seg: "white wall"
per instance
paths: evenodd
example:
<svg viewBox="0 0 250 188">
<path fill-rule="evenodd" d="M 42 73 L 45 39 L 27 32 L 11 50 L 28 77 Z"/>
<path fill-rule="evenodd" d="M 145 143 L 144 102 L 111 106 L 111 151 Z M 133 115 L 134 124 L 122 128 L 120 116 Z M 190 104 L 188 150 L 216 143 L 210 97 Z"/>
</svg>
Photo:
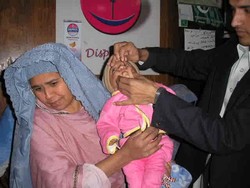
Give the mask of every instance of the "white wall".
<svg viewBox="0 0 250 188">
<path fill-rule="evenodd" d="M 96 74 L 100 74 L 101 69 L 104 63 L 108 56 L 104 56 L 98 57 L 87 53 L 87 51 L 93 50 L 98 53 L 102 50 L 109 50 L 109 47 L 116 42 L 121 41 L 133 41 L 136 45 L 138 47 L 155 46 L 159 46 L 160 42 L 160 0 L 142 0 L 141 13 L 139 19 L 136 23 L 131 29 L 124 33 L 116 35 L 112 35 L 101 33 L 91 26 L 85 18 L 81 10 L 80 0 L 56 0 L 56 42 L 64 43 L 64 20 L 76 20 L 82 22 L 81 35 L 82 56 L 81 57 L 83 62 Z M 142 74 L 157 74 L 151 70 L 142 71 Z"/>
</svg>

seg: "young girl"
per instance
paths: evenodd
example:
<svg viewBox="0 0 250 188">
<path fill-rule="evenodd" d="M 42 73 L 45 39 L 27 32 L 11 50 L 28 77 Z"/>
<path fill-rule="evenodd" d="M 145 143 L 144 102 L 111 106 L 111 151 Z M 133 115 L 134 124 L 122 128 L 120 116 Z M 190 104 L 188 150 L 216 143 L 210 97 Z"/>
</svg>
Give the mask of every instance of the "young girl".
<svg viewBox="0 0 250 188">
<path fill-rule="evenodd" d="M 101 144 L 104 152 L 108 154 L 114 154 L 118 149 L 123 147 L 123 145 L 126 141 L 135 131 L 140 130 L 144 131 L 150 126 L 153 110 L 152 104 L 146 105 L 136 105 L 118 106 L 114 105 L 115 102 L 125 100 L 128 98 L 116 89 L 116 81 L 119 76 L 133 78 L 133 72 L 140 72 L 134 64 L 127 62 L 115 62 L 120 65 L 112 69 L 107 65 L 104 70 L 103 81 L 107 89 L 112 93 L 112 97 L 107 101 L 103 108 L 99 119 L 97 123 L 97 129 L 101 139 Z M 161 142 L 161 149 L 149 157 L 131 162 L 123 168 L 128 184 L 130 188 L 161 188 L 163 176 L 166 170 L 165 167 L 166 163 L 171 161 L 173 152 L 173 142 L 161 129 L 158 134 L 163 134 Z M 158 84 L 170 93 L 175 94 L 173 90 L 161 84 Z M 115 61 L 112 55 L 109 61 Z"/>
</svg>

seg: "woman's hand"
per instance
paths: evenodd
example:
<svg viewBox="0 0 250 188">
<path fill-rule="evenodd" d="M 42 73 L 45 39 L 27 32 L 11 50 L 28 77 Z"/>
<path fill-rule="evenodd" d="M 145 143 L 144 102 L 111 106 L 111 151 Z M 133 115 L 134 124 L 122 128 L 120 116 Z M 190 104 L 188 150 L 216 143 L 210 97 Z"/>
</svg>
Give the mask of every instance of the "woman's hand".
<svg viewBox="0 0 250 188">
<path fill-rule="evenodd" d="M 96 166 L 102 170 L 108 177 L 122 168 L 133 160 L 141 159 L 142 158 L 147 157 L 152 154 L 159 150 L 162 147 L 159 144 L 161 140 L 161 135 L 158 134 L 159 130 L 158 129 L 153 127 L 149 127 L 144 131 L 138 131 L 132 135 L 128 139 L 121 149 L 116 152 L 115 154 L 111 155 L 107 158 L 97 163 L 96 162 Z"/>
<path fill-rule="evenodd" d="M 162 146 L 158 144 L 160 143 L 162 137 L 159 133 L 158 135 L 159 130 L 158 129 L 153 127 L 149 127 L 144 131 L 139 130 L 130 136 L 120 151 L 124 153 L 123 155 L 132 161 L 132 160 L 136 160 L 142 158 L 147 157 L 159 150 L 161 147 Z"/>
</svg>

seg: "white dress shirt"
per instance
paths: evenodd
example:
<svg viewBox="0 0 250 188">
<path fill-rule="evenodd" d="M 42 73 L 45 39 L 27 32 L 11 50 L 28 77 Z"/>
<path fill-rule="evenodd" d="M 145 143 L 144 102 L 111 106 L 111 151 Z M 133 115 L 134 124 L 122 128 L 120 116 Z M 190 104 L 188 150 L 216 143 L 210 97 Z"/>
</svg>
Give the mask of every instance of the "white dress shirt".
<svg viewBox="0 0 250 188">
<path fill-rule="evenodd" d="M 227 87 L 223 103 L 220 113 L 220 116 L 223 117 L 226 107 L 231 96 L 237 84 L 249 69 L 250 65 L 249 56 L 249 46 L 245 46 L 238 44 L 237 47 L 239 58 L 234 64 L 231 69 L 230 75 L 228 80 Z"/>
</svg>

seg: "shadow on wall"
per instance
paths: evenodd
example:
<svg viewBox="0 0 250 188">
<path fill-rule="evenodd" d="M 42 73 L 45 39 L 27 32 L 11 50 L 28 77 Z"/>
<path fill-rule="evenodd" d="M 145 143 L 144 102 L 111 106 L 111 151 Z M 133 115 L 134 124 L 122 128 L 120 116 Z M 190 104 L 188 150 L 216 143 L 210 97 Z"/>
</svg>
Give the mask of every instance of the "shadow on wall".
<svg viewBox="0 0 250 188">
<path fill-rule="evenodd" d="M 140 27 L 143 26 L 149 16 L 151 12 L 151 9 L 150 4 L 148 0 L 142 0 L 141 5 L 141 10 L 139 18 L 133 27 L 128 31 L 127 32 L 127 33 L 132 32 L 135 30 L 136 30 Z"/>
</svg>

